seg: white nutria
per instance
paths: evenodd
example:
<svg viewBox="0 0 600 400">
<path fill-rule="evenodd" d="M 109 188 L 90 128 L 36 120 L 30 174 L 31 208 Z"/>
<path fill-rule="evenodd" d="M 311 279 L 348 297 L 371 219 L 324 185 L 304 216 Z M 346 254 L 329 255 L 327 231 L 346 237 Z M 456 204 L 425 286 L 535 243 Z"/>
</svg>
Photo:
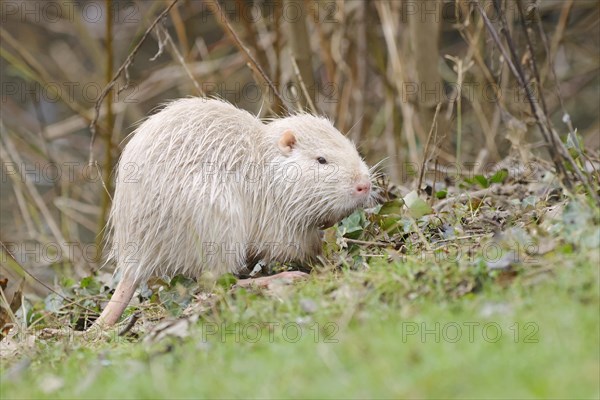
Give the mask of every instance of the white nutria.
<svg viewBox="0 0 600 400">
<path fill-rule="evenodd" d="M 138 284 L 153 275 L 171 275 L 182 273 L 191 276 L 209 273 L 215 276 L 228 272 L 236 273 L 256 261 L 306 261 L 318 255 L 321 249 L 320 228 L 332 225 L 371 200 L 370 172 L 351 141 L 334 128 L 328 119 L 307 114 L 297 114 L 265 123 L 251 114 L 221 100 L 201 98 L 187 98 L 174 101 L 142 123 L 124 149 L 117 168 L 116 185 L 107 231 L 111 246 L 109 257 L 116 263 L 121 279 L 111 300 L 96 323 L 108 327 L 116 322 L 129 302 Z"/>
</svg>

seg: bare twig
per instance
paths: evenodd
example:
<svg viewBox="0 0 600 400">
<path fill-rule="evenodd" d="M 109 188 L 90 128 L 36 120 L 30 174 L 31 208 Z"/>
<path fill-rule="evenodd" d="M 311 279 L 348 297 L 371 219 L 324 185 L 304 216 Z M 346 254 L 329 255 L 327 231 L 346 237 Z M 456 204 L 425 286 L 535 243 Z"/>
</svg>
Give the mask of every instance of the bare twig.
<svg viewBox="0 0 600 400">
<path fill-rule="evenodd" d="M 271 80 L 267 75 L 261 66 L 256 60 L 248 49 L 241 40 L 231 25 L 226 15 L 223 11 L 218 1 L 218 0 L 208 1 L 208 5 L 212 7 L 216 15 L 218 22 L 224 27 L 226 32 L 236 45 L 242 52 L 248 60 L 248 65 L 259 74 L 259 75 L 266 83 L 288 113 L 291 111 L 284 102 L 283 98 Z M 278 110 L 274 107 L 276 112 Z"/>
<path fill-rule="evenodd" d="M 406 80 L 405 72 L 396 40 L 395 32 L 397 31 L 396 22 L 393 17 L 389 2 L 382 1 L 374 2 L 381 21 L 384 37 L 389 55 L 389 62 L 391 66 L 392 77 L 390 78 L 398 94 L 401 95 L 404 91 Z M 409 156 L 412 162 L 416 165 L 418 164 L 417 143 L 416 135 L 414 125 L 414 106 L 399 96 L 399 104 L 403 119 L 403 130 L 405 133 L 409 149 Z"/>
<path fill-rule="evenodd" d="M 408 213 L 407 212 L 407 216 L 410 220 L 413 226 L 413 227 L 419 238 L 422 243 L 427 251 L 431 252 L 432 250 L 430 243 L 429 243 L 425 237 L 425 236 L 419 227 L 417 221 Z"/>
<path fill-rule="evenodd" d="M 306 103 L 301 101 L 300 104 L 305 105 L 309 103 L 313 103 L 313 110 L 316 99 L 315 96 L 315 84 L 314 73 L 312 67 L 310 39 L 308 33 L 306 23 L 306 18 L 307 14 L 304 0 L 284 0 L 284 4 L 288 9 L 292 8 L 298 10 L 299 14 L 296 18 L 288 18 L 284 19 L 289 35 L 288 40 L 289 46 L 296 60 L 299 72 L 296 77 L 300 76 L 302 80 L 306 83 L 306 87 L 312 90 L 310 93 L 306 91 L 305 96 L 307 99 Z M 299 80 L 295 83 L 302 85 Z"/>
<path fill-rule="evenodd" d="M 123 63 L 119 68 L 109 83 L 104 88 L 96 102 L 94 107 L 95 113 L 93 118 L 89 126 L 91 133 L 91 137 L 89 149 L 90 156 L 89 157 L 90 166 L 93 162 L 93 146 L 96 134 L 96 126 L 98 118 L 99 118 L 101 105 L 105 98 L 114 86 L 117 80 L 127 69 L 132 63 L 142 44 L 143 44 L 154 28 L 166 15 L 175 5 L 180 0 L 174 0 L 152 23 L 142 36 L 134 48 Z M 126 84 L 120 91 L 125 89 L 127 86 Z"/>
<path fill-rule="evenodd" d="M 548 66 L 552 75 L 555 85 L 555 90 L 564 116 L 568 116 L 568 115 L 561 92 L 557 75 L 555 69 L 553 56 L 551 53 L 551 49 L 548 42 L 547 36 L 543 28 L 541 21 L 541 17 L 538 9 L 538 13 L 535 17 L 537 24 L 538 31 L 545 49 L 547 60 L 548 58 Z M 574 134 L 574 129 L 571 122 L 570 117 L 565 120 L 571 134 Z M 565 4 L 565 11 L 563 14 L 567 15 L 573 2 L 572 0 Z M 521 1 L 519 0 L 519 10 L 522 16 Z M 541 77 L 538 76 L 539 85 L 542 85 Z M 560 19 L 563 19 L 562 14 Z"/>
<path fill-rule="evenodd" d="M 361 2 L 358 8 L 356 16 L 356 30 L 355 34 L 356 46 L 356 50 L 353 57 L 355 74 L 353 79 L 355 82 L 353 89 L 354 113 L 353 117 L 356 121 L 353 127 L 350 131 L 352 132 L 352 137 L 355 142 L 360 142 L 363 131 L 363 127 L 366 123 L 365 118 L 365 108 L 367 88 L 367 72 L 368 58 L 364 56 L 368 51 L 367 46 L 366 15 L 368 2 Z"/>
<path fill-rule="evenodd" d="M 101 207 L 101 211 L 98 220 L 98 230 L 101 231 L 106 221 L 110 204 L 110 196 L 108 193 L 112 190 L 110 177 L 113 161 L 112 131 L 114 128 L 114 123 L 113 102 L 110 96 L 112 89 L 108 90 L 106 100 L 106 108 L 107 112 L 106 117 L 107 122 L 104 134 L 105 138 L 105 154 L 103 170 L 99 175 L 102 180 L 106 190 L 102 192 Z M 113 74 L 113 58 L 114 54 L 113 47 L 112 29 L 113 25 L 113 7 L 112 0 L 106 0 L 107 17 L 106 20 L 106 81 L 109 82 Z M 101 235 L 97 235 L 95 245 L 96 251 L 95 258 L 99 259 L 101 252 Z M 90 158 L 92 153 L 90 147 Z"/>
<path fill-rule="evenodd" d="M 574 140 L 575 145 L 579 154 L 587 159 L 593 167 L 594 163 L 589 158 L 586 153 L 582 151 L 576 138 L 576 134 L 569 114 L 566 108 L 563 97 L 561 92 L 560 85 L 556 72 L 554 62 L 554 56 L 548 42 L 548 39 L 542 25 L 541 18 L 538 7 L 536 7 L 537 14 L 535 17 L 539 34 L 542 40 L 548 61 L 548 67 L 551 73 L 554 83 L 555 90 L 563 115 L 562 120 L 567 126 Z M 573 6 L 573 0 L 569 0 L 565 4 L 562 11 L 559 24 L 555 37 L 554 43 L 557 43 L 563 32 L 572 6 Z M 536 71 L 538 81 L 540 86 L 542 85 L 543 79 Z M 523 15 L 521 3 L 521 0 L 519 0 L 519 12 Z M 590 172 L 584 171 L 587 175 L 591 183 L 593 180 L 590 176 Z"/>
<path fill-rule="evenodd" d="M 562 7 L 561 14 L 557 22 L 553 23 L 557 27 L 552 36 L 552 40 L 549 44 L 547 52 L 550 61 L 553 61 L 559 46 L 564 36 L 566 28 L 569 22 L 569 18 L 574 4 L 574 0 L 565 0 Z M 539 9 L 540 7 L 540 2 L 536 1 L 533 5 L 536 9 L 537 18 L 540 29 L 541 27 L 541 17 Z M 546 81 L 547 72 L 548 72 L 546 68 L 541 72 L 542 82 Z"/>
<path fill-rule="evenodd" d="M 254 50 L 257 58 L 260 65 L 266 68 L 269 64 L 267 55 L 263 46 L 261 46 L 259 34 L 255 25 L 255 22 L 249 12 L 244 9 L 252 4 L 244 0 L 235 0 L 236 4 L 236 9 L 238 12 L 237 16 L 238 16 L 237 20 L 241 20 L 244 26 L 246 33 L 246 37 L 249 44 Z"/>
<path fill-rule="evenodd" d="M 181 44 L 181 50 L 185 55 L 181 56 L 181 52 L 177 49 L 176 52 L 182 59 L 187 59 L 189 54 L 189 45 L 186 33 L 185 25 L 183 21 L 180 13 L 178 8 L 172 8 L 170 13 L 171 19 L 175 28 L 176 34 L 180 44 Z"/>
<path fill-rule="evenodd" d="M 465 73 L 474 65 L 474 61 L 470 60 L 465 63 L 465 60 L 448 55 L 446 55 L 445 58 L 452 61 L 455 64 L 453 68 L 457 75 L 457 88 L 456 102 L 457 106 L 456 111 L 457 130 L 456 139 L 456 163 L 460 164 L 462 144 L 462 90 Z"/>
<path fill-rule="evenodd" d="M 141 315 L 142 314 L 138 311 L 133 314 L 129 320 L 127 325 L 118 333 L 118 336 L 124 336 L 134 327 L 136 323 L 139 319 Z"/>
<path fill-rule="evenodd" d="M 417 190 L 420 194 L 422 191 L 421 187 L 422 183 L 425 169 L 429 154 L 429 149 L 432 136 L 435 127 L 437 123 L 437 118 L 441 107 L 441 103 L 438 103 L 435 112 L 428 135 L 423 155 L 423 160 L 421 166 L 419 177 L 417 185 Z"/>
<path fill-rule="evenodd" d="M 536 58 L 526 23 L 521 0 L 517 0 L 517 8 L 519 13 L 519 17 L 521 27 L 523 31 L 526 41 L 527 49 L 529 53 L 530 57 L 529 58 L 533 73 L 540 95 L 539 96 L 544 114 L 548 116 L 548 113 L 545 98 L 542 93 L 542 84 L 537 66 Z"/>
<path fill-rule="evenodd" d="M 293 68 L 300 87 L 312 112 L 315 113 L 317 112 L 315 105 L 307 89 L 300 71 L 297 64 L 295 56 L 292 54 L 290 55 Z"/>
<path fill-rule="evenodd" d="M 509 48 L 511 53 L 512 59 L 502 44 L 497 32 L 488 18 L 484 10 L 479 1 L 477 2 L 477 6 L 486 26 L 498 48 L 502 53 L 513 74 L 521 87 L 525 90 L 530 107 L 546 143 L 549 144 L 548 148 L 557 171 L 562 174 L 567 189 L 573 187 L 568 174 L 563 163 L 563 159 L 567 160 L 572 167 L 573 172 L 586 188 L 595 201 L 600 205 L 600 196 L 594 190 L 586 175 L 583 174 L 554 130 L 548 124 L 548 116 L 541 110 L 530 87 L 525 80 L 524 74 L 520 66 L 519 61 L 513 41 L 508 30 L 506 19 L 500 6 L 499 0 L 494 0 L 494 4 L 497 12 L 500 16 L 503 27 L 503 31 Z"/>
<path fill-rule="evenodd" d="M 192 82 L 199 96 L 205 96 L 204 92 L 188 67 L 187 63 L 182 55 L 179 51 L 172 38 L 166 29 L 160 28 L 165 36 L 165 40 L 169 43 L 179 62 L 188 76 Z"/>
<path fill-rule="evenodd" d="M 344 241 L 355 244 L 368 245 L 380 247 L 388 247 L 392 245 L 392 243 L 388 243 L 376 241 L 368 241 L 360 240 L 356 239 L 344 238 Z"/>
<path fill-rule="evenodd" d="M 434 172 L 432 184 L 432 190 L 431 188 L 432 193 L 429 204 L 433 207 L 433 205 L 436 199 L 436 185 L 437 181 L 438 163 L 439 161 L 437 157 L 436 158 L 434 166 Z"/>
<path fill-rule="evenodd" d="M 522 0 L 517 0 L 517 6 L 520 18 L 522 28 L 526 41 L 528 50 L 530 54 L 530 61 L 534 76 L 539 90 L 542 109 L 545 115 L 550 130 L 552 131 L 551 138 L 555 137 L 553 124 L 548 116 L 549 114 L 545 99 L 542 93 L 542 80 L 541 80 L 534 51 L 527 26 L 525 21 L 525 17 L 522 4 Z M 545 39 L 545 33 L 541 25 L 539 17 L 537 15 L 538 26 L 549 60 L 550 69 L 555 83 L 555 87 L 563 113 L 563 120 L 567 125 L 572 136 L 577 150 L 581 156 L 585 157 L 585 156 L 577 141 L 570 117 L 566 110 L 560 91 L 558 80 L 556 75 L 552 58 L 547 47 L 547 42 Z M 592 180 L 588 173 L 584 172 L 586 174 L 586 178 L 591 182 Z M 590 185 L 590 192 L 593 192 L 593 188 Z"/>
<path fill-rule="evenodd" d="M 283 43 L 280 26 L 281 26 L 282 11 L 282 5 L 281 0 L 274 0 L 273 18 L 274 18 L 273 22 L 274 38 L 272 47 L 275 54 L 275 61 L 274 78 L 275 82 L 281 82 L 281 50 Z"/>
<path fill-rule="evenodd" d="M 3 301 L 0 304 L 0 308 L 4 308 L 6 313 L 9 317 L 13 325 L 18 325 L 18 320 L 14 313 L 20 307 L 21 303 L 22 289 L 23 289 L 24 279 L 22 279 L 19 290 L 17 290 L 13 296 L 12 300 L 13 301 L 9 302 L 7 297 L 1 284 L 0 287 L 0 299 Z M 0 326 L 0 340 L 4 338 L 3 330 L 12 324 L 9 322 L 3 326 Z"/>
<path fill-rule="evenodd" d="M 525 80 L 523 73 L 518 63 L 513 61 L 518 59 L 510 34 L 508 32 L 506 20 L 503 16 L 502 11 L 498 2 L 494 1 L 498 14 L 502 16 L 501 18 L 503 25 L 503 31 L 511 53 L 510 55 L 504 46 L 503 46 L 497 31 L 496 31 L 484 10 L 478 1 L 477 6 L 486 26 L 498 48 L 499 48 L 507 64 L 521 87 L 525 90 L 532 112 L 537 122 L 541 132 L 544 138 L 547 143 L 552 143 L 546 127 L 541 121 L 535 105 L 536 101 L 530 87 Z M 551 147 L 550 151 L 558 171 L 563 170 L 557 157 L 556 151 L 556 147 Z"/>
</svg>

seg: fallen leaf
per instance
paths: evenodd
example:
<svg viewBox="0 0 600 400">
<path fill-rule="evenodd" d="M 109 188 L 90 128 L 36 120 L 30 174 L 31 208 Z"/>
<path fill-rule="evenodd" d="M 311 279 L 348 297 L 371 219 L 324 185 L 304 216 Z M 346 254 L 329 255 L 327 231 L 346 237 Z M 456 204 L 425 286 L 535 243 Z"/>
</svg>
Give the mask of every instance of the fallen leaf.
<svg viewBox="0 0 600 400">
<path fill-rule="evenodd" d="M 12 327 L 12 315 L 21 307 L 22 301 L 22 294 L 24 286 L 25 280 L 23 279 L 20 284 L 18 289 L 14 293 L 11 301 L 9 307 L 12 313 L 7 310 L 4 306 L 0 307 L 0 340 L 4 339 Z M 8 279 L 5 278 L 0 281 L 0 285 L 3 291 L 7 286 Z"/>
</svg>

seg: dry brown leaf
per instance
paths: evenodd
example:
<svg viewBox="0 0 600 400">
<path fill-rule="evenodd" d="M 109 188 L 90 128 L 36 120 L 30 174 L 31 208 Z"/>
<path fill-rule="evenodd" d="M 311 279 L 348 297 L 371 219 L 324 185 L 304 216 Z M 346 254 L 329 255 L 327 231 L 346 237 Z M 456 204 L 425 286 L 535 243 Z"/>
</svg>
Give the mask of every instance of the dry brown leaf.
<svg viewBox="0 0 600 400">
<path fill-rule="evenodd" d="M 22 294 L 25 281 L 24 278 L 20 284 L 18 289 L 14 293 L 11 301 L 9 306 L 11 313 L 6 309 L 4 304 L 0 309 L 0 340 L 4 339 L 12 327 L 12 316 L 20 307 L 22 303 Z M 7 286 L 8 281 L 7 277 L 0 280 L 0 286 L 3 292 Z"/>
</svg>

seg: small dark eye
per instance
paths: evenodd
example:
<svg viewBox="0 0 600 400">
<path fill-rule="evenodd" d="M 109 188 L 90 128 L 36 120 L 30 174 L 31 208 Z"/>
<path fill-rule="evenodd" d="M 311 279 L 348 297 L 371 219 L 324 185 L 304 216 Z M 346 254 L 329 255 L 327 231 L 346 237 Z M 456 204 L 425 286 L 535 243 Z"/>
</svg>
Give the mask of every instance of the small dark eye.
<svg viewBox="0 0 600 400">
<path fill-rule="evenodd" d="M 326 164 L 327 162 L 327 160 L 326 159 L 322 157 L 318 157 L 317 160 L 320 164 Z"/>
</svg>

